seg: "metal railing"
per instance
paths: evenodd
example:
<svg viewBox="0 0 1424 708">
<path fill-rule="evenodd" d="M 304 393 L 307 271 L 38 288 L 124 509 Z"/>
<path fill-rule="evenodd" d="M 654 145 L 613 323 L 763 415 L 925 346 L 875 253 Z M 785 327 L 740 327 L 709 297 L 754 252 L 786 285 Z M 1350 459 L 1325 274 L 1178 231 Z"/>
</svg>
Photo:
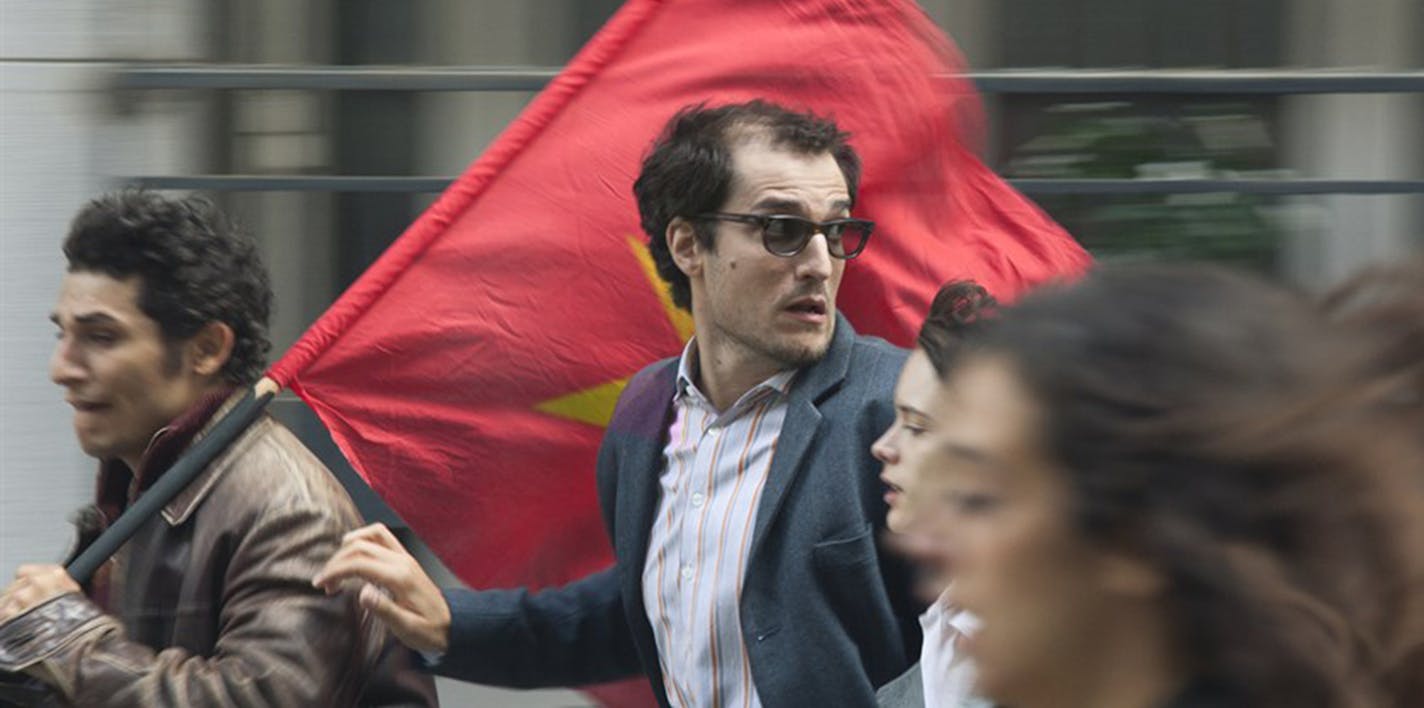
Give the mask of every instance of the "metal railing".
<svg viewBox="0 0 1424 708">
<path fill-rule="evenodd" d="M 1325 70 L 1001 70 L 967 74 L 981 92 L 992 94 L 1058 94 L 1257 95 L 1424 93 L 1424 70 L 1370 72 Z M 560 70 L 552 67 L 433 67 L 219 65 L 125 65 L 116 70 L 112 83 L 119 91 L 168 90 L 300 90 L 327 91 L 535 91 L 544 87 Z M 1247 179 L 1010 179 L 1019 190 L 1032 194 L 1151 194 L 1228 192 L 1273 195 L 1311 195 L 1334 194 L 1377 195 L 1424 194 L 1424 180 Z M 125 182 L 154 189 L 233 191 L 305 191 L 429 193 L 442 191 L 454 177 L 442 176 L 232 175 L 136 175 Z"/>
</svg>

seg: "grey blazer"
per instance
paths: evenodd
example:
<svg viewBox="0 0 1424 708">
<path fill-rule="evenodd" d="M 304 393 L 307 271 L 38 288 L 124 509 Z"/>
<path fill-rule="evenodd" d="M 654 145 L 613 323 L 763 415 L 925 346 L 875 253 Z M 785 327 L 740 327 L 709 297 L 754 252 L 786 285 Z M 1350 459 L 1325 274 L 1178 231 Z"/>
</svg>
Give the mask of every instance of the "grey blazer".
<svg viewBox="0 0 1424 708">
<path fill-rule="evenodd" d="M 742 599 L 741 620 L 754 682 L 764 706 L 875 706 L 875 688 L 905 671 L 919 648 L 918 604 L 911 595 L 906 565 L 879 552 L 876 540 L 886 515 L 878 464 L 870 455 L 870 445 L 894 419 L 890 396 L 906 352 L 877 339 L 859 337 L 840 316 L 827 356 L 802 371 L 791 389 L 788 411 L 757 513 Z M 677 359 L 667 359 L 645 368 L 631 380 L 619 400 L 598 456 L 596 485 L 616 560 L 612 568 L 558 588 L 544 590 L 446 591 L 453 616 L 449 651 L 431 670 L 462 680 L 517 687 L 576 686 L 645 673 L 661 705 L 667 705 L 655 642 L 643 603 L 641 577 L 658 496 L 662 454 L 672 416 Z"/>
<path fill-rule="evenodd" d="M 876 693 L 877 705 L 881 708 L 924 708 L 925 704 L 923 677 L 921 671 L 921 664 L 917 663 L 898 677 L 881 687 Z M 985 699 L 971 696 L 960 701 L 957 705 L 961 708 L 994 708 L 993 704 Z"/>
<path fill-rule="evenodd" d="M 924 708 L 925 704 L 923 681 L 920 664 L 916 663 L 898 677 L 881 687 L 876 693 L 877 705 L 881 708 Z"/>
</svg>

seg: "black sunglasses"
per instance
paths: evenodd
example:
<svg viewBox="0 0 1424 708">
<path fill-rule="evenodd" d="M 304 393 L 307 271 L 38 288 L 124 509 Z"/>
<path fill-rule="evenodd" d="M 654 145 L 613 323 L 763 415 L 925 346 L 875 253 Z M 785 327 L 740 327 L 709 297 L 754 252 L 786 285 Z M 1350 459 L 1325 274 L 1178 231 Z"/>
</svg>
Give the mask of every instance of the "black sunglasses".
<svg viewBox="0 0 1424 708">
<path fill-rule="evenodd" d="M 697 219 L 738 222 L 757 226 L 762 230 L 763 244 L 767 251 L 777 256 L 790 257 L 802 251 L 817 232 L 825 236 L 830 256 L 840 259 L 851 259 L 860 253 L 867 243 L 875 223 L 868 220 L 849 218 L 834 219 L 818 222 L 797 216 L 776 214 L 766 215 L 715 212 L 698 215 Z"/>
</svg>

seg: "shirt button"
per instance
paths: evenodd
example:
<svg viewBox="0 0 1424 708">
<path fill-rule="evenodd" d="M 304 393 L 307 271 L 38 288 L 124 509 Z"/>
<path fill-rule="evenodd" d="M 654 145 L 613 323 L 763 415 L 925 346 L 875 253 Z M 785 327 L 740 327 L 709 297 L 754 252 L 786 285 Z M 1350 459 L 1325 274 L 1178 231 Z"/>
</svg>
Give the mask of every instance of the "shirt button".
<svg viewBox="0 0 1424 708">
<path fill-rule="evenodd" d="M 693 568 L 689 565 L 685 565 L 682 569 L 681 574 L 683 579 L 690 581 L 693 576 Z"/>
<path fill-rule="evenodd" d="M 693 507 L 701 507 L 705 500 L 704 494 L 700 492 L 694 492 L 691 496 L 691 503 Z"/>
</svg>

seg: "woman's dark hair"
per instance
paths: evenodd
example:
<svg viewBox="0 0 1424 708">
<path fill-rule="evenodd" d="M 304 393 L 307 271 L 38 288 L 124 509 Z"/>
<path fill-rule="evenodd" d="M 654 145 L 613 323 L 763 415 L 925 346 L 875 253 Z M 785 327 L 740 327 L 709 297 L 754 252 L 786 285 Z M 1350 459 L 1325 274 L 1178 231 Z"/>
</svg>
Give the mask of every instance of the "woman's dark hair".
<svg viewBox="0 0 1424 708">
<path fill-rule="evenodd" d="M 650 250 L 660 276 L 668 283 L 674 304 L 685 309 L 691 309 L 690 281 L 676 266 L 666 244 L 666 230 L 675 217 L 689 218 L 721 209 L 727 200 L 732 178 L 732 145 L 735 139 L 747 135 L 763 135 L 776 147 L 808 155 L 832 154 L 844 176 L 851 201 L 856 200 L 860 175 L 860 159 L 848 143 L 849 136 L 832 121 L 812 114 L 793 111 L 767 101 L 756 100 L 710 108 L 704 103 L 685 107 L 670 119 L 646 156 L 634 186 L 642 227 L 650 238 Z M 694 232 L 701 242 L 711 248 L 716 227 L 710 222 L 694 221 Z"/>
<path fill-rule="evenodd" d="M 936 374 L 943 380 L 947 375 L 962 342 L 976 323 L 994 316 L 998 307 L 998 301 L 976 282 L 965 280 L 957 280 L 945 283 L 936 294 L 916 339 L 916 347 L 925 352 Z"/>
<path fill-rule="evenodd" d="M 232 328 L 235 336 L 232 355 L 220 372 L 225 380 L 236 385 L 252 383 L 262 374 L 269 349 L 268 322 L 272 305 L 271 285 L 254 240 L 232 226 L 208 200 L 196 197 L 170 199 L 147 191 L 122 191 L 101 196 L 87 204 L 75 217 L 63 246 L 70 272 L 96 272 L 118 279 L 139 278 L 138 308 L 157 322 L 164 337 L 172 344 L 190 338 L 211 321 L 223 322 Z"/>
<path fill-rule="evenodd" d="M 1379 346 L 1373 364 L 1374 370 L 1386 385 L 1395 387 L 1392 402 L 1424 436 L 1424 255 L 1403 262 L 1377 266 L 1365 270 L 1325 294 L 1320 300 L 1327 317 L 1343 325 L 1351 336 L 1378 341 Z"/>
<path fill-rule="evenodd" d="M 1233 705 L 1333 708 L 1393 705 L 1382 687 L 1419 646 L 1421 579 L 1419 489 L 1405 472 L 1421 465 L 1418 446 L 1381 425 L 1374 389 L 1360 386 L 1362 346 L 1339 337 L 1310 300 L 1251 277 L 1208 266 L 1139 266 L 1103 268 L 1075 284 L 1030 295 L 973 336 L 969 357 L 996 356 L 1011 364 L 1042 412 L 1044 446 L 1069 478 L 1076 524 L 1090 541 L 1143 557 L 1167 577 L 1169 610 L 1191 672 L 1233 698 Z"/>
</svg>

